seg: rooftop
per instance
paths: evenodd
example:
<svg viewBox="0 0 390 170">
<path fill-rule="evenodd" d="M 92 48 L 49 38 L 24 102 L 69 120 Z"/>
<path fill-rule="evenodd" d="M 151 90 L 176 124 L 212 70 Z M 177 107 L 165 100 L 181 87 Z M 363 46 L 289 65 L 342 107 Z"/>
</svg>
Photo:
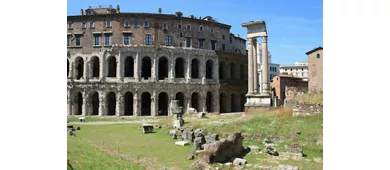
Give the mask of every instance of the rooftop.
<svg viewBox="0 0 390 170">
<path fill-rule="evenodd" d="M 319 50 L 323 50 L 323 47 L 321 46 L 317 47 L 316 47 L 311 50 L 307 52 L 306 51 L 306 55 L 308 55 L 314 52 Z"/>
</svg>

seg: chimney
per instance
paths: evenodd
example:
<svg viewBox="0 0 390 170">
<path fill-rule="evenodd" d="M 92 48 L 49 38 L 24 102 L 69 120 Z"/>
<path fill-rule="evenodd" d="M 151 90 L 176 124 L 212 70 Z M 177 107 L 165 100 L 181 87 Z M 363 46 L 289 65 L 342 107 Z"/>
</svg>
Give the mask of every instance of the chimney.
<svg viewBox="0 0 390 170">
<path fill-rule="evenodd" d="M 163 13 L 162 12 L 162 8 L 159 8 L 158 11 L 159 14 Z"/>
<path fill-rule="evenodd" d="M 120 8 L 119 3 L 116 8 L 117 13 L 120 13 Z"/>
<path fill-rule="evenodd" d="M 83 9 L 81 9 L 80 12 L 81 15 L 84 15 Z"/>
</svg>

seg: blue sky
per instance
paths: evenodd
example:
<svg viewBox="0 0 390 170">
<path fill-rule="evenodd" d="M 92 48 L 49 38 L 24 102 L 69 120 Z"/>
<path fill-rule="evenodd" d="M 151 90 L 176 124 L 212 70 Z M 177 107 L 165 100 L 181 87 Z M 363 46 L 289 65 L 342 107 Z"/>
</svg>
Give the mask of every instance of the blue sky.
<svg viewBox="0 0 390 170">
<path fill-rule="evenodd" d="M 67 0 L 67 15 L 79 15 L 81 9 L 85 9 L 89 6 L 109 6 L 111 3 L 114 8 L 119 3 L 122 12 L 141 12 L 158 13 L 158 8 L 162 8 L 163 13 L 172 14 L 177 11 L 181 11 L 186 16 L 192 14 L 198 17 L 211 16 L 218 21 L 232 26 L 230 31 L 234 34 L 240 34 L 240 36 L 246 39 L 246 29 L 240 25 L 244 22 L 258 20 L 265 20 L 267 25 L 268 36 L 268 46 L 269 50 L 272 54 L 272 62 L 279 64 L 292 64 L 296 61 L 307 61 L 306 52 L 317 46 L 323 46 L 323 4 L 322 0 L 196 0 L 192 1 L 176 0 L 143 0 L 110 0 L 85 0 L 81 1 L 71 0 Z M 259 38 L 257 42 L 262 42 Z"/>
</svg>

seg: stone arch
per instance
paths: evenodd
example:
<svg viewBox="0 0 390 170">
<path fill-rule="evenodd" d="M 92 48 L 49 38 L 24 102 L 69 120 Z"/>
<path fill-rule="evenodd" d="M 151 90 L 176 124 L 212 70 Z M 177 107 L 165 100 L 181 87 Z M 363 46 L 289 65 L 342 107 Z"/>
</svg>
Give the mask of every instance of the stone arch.
<svg viewBox="0 0 390 170">
<path fill-rule="evenodd" d="M 199 112 L 200 112 L 199 105 L 199 94 L 197 92 L 193 92 L 195 93 L 192 93 L 191 98 L 191 107 L 194 108 Z"/>
<path fill-rule="evenodd" d="M 240 96 L 240 101 L 241 103 L 240 102 L 241 111 L 245 111 L 246 96 L 243 92 Z"/>
<path fill-rule="evenodd" d="M 220 96 L 220 113 L 226 113 L 227 111 L 227 106 L 226 99 L 227 97 L 225 93 L 221 93 Z"/>
<path fill-rule="evenodd" d="M 198 59 L 194 58 L 193 60 L 192 58 L 191 65 L 191 78 L 197 78 L 195 79 L 199 78 L 199 74 L 200 76 L 199 71 L 200 73 L 199 65 L 200 63 Z"/>
<path fill-rule="evenodd" d="M 234 94 L 231 94 L 230 101 L 231 105 L 230 103 L 230 112 L 237 112 L 238 110 L 237 102 L 237 98 L 236 94 L 232 93 Z"/>
<path fill-rule="evenodd" d="M 165 80 L 163 79 L 168 78 L 168 74 L 169 66 L 168 62 L 169 62 L 167 58 L 164 56 L 162 57 L 160 57 L 158 61 L 158 79 L 161 80 Z"/>
<path fill-rule="evenodd" d="M 116 77 L 117 71 L 116 72 L 117 68 L 116 70 L 117 65 L 117 61 L 115 56 L 111 56 L 107 58 L 107 65 L 108 69 L 106 70 L 108 70 L 107 77 Z"/>
<path fill-rule="evenodd" d="M 169 101 L 168 94 L 164 92 L 161 92 L 158 96 L 158 115 L 161 116 L 166 116 L 168 115 Z"/>
<path fill-rule="evenodd" d="M 131 56 L 129 56 L 125 58 L 124 67 L 124 77 L 134 77 L 134 58 Z"/>
<path fill-rule="evenodd" d="M 91 77 L 93 78 L 97 78 L 99 77 L 100 69 L 100 62 L 98 57 L 97 56 L 93 56 L 90 60 L 91 61 L 90 65 L 91 73 Z"/>
<path fill-rule="evenodd" d="M 213 79 L 213 67 L 214 63 L 213 60 L 207 60 L 206 65 L 206 79 Z"/>
<path fill-rule="evenodd" d="M 220 80 L 224 80 L 226 78 L 224 73 L 226 68 L 225 69 L 225 64 L 222 60 L 219 64 L 219 78 Z"/>
<path fill-rule="evenodd" d="M 114 92 L 110 92 L 108 93 L 107 94 L 106 98 L 107 102 L 106 100 L 107 104 L 107 115 L 115 115 L 116 111 L 116 94 Z"/>
<path fill-rule="evenodd" d="M 75 60 L 75 79 L 81 79 L 83 77 L 84 73 L 84 61 L 82 57 L 77 57 Z"/>
<path fill-rule="evenodd" d="M 240 66 L 240 80 L 245 80 L 245 67 L 242 63 Z"/>
<path fill-rule="evenodd" d="M 124 96 L 124 115 L 127 116 L 132 116 L 133 114 L 133 103 L 134 105 L 133 98 L 133 94 L 130 92 L 126 92 Z"/>
<path fill-rule="evenodd" d="M 141 116 L 151 116 L 151 94 L 148 92 L 144 92 L 143 94 L 142 92 L 141 99 Z"/>
<path fill-rule="evenodd" d="M 206 101 L 206 110 L 207 112 L 211 112 L 215 111 L 213 109 L 214 100 L 213 102 L 213 96 L 212 92 L 208 91 L 210 92 L 207 92 Z"/>
<path fill-rule="evenodd" d="M 185 97 L 183 93 L 182 92 L 178 92 L 177 94 L 176 92 L 175 99 L 176 100 L 180 101 L 178 103 L 179 106 L 183 107 L 184 110 L 184 103 Z"/>
<path fill-rule="evenodd" d="M 77 92 L 75 95 L 75 104 L 74 115 L 82 115 L 82 109 L 83 101 L 83 97 L 81 92 Z"/>
<path fill-rule="evenodd" d="M 99 93 L 97 92 L 93 92 L 91 97 L 93 98 L 91 98 L 92 104 L 92 113 L 90 114 L 94 115 L 98 115 L 99 113 Z"/>
<path fill-rule="evenodd" d="M 184 75 L 185 71 L 185 63 L 183 58 L 180 57 L 176 59 L 175 64 L 175 78 L 184 78 L 185 76 L 184 77 L 185 73 Z"/>
<path fill-rule="evenodd" d="M 145 78 L 143 79 L 149 79 L 147 78 L 151 77 L 151 73 L 152 67 L 151 59 L 147 56 L 145 57 L 143 57 L 142 60 L 141 73 L 141 77 Z"/>
<path fill-rule="evenodd" d="M 230 65 L 230 79 L 232 80 L 236 80 L 237 76 L 236 72 L 237 74 L 237 70 L 236 65 L 233 61 Z"/>
</svg>

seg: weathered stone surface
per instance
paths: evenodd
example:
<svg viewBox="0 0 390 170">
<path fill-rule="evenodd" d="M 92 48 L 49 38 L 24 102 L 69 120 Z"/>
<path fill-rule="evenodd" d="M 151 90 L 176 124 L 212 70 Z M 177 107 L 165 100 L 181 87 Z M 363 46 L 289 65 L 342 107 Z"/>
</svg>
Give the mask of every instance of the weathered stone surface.
<svg viewBox="0 0 390 170">
<path fill-rule="evenodd" d="M 256 152 L 261 150 L 260 149 L 258 146 L 252 145 L 247 147 L 249 148 L 251 152 L 254 151 Z"/>
<path fill-rule="evenodd" d="M 172 120 L 172 127 L 174 128 L 178 128 L 183 127 L 184 124 L 183 121 L 179 120 Z"/>
<path fill-rule="evenodd" d="M 189 145 L 189 142 L 185 141 L 178 141 L 174 143 L 176 144 L 174 145 L 184 146 Z"/>
<path fill-rule="evenodd" d="M 173 135 L 176 134 L 176 130 L 171 130 L 167 133 L 171 136 Z"/>
<path fill-rule="evenodd" d="M 302 146 L 298 144 L 289 144 L 287 148 L 287 151 L 291 153 L 302 153 L 303 149 L 302 151 Z"/>
<path fill-rule="evenodd" d="M 205 170 L 205 169 L 209 168 L 209 164 L 201 160 L 198 160 L 196 161 L 192 164 L 191 164 L 190 168 L 193 169 Z"/>
<path fill-rule="evenodd" d="M 317 163 L 322 163 L 322 159 L 317 157 L 314 157 L 313 160 Z"/>
<path fill-rule="evenodd" d="M 283 141 L 284 137 L 282 136 L 269 136 L 268 135 L 267 140 L 272 142 L 275 143 L 279 143 Z"/>
<path fill-rule="evenodd" d="M 190 131 L 185 131 L 187 130 L 183 131 L 181 136 L 182 140 L 184 140 L 193 141 L 194 137 L 194 132 Z"/>
<path fill-rule="evenodd" d="M 233 164 L 237 166 L 246 166 L 244 165 L 248 162 L 244 159 L 240 158 L 236 158 L 233 160 Z"/>
<path fill-rule="evenodd" d="M 211 143 L 219 140 L 219 135 L 217 134 L 213 134 L 205 136 L 206 143 Z"/>
<path fill-rule="evenodd" d="M 200 112 L 199 114 L 198 112 L 198 117 L 201 118 L 206 118 L 206 113 L 204 112 Z"/>
<path fill-rule="evenodd" d="M 73 132 L 73 128 L 69 128 L 68 131 L 68 135 L 72 136 L 76 136 L 75 135 Z"/>
<path fill-rule="evenodd" d="M 194 148 L 195 150 L 202 149 L 202 145 L 205 144 L 205 140 L 204 137 L 195 137 L 194 141 L 193 145 L 194 143 Z"/>
<path fill-rule="evenodd" d="M 196 129 L 194 132 L 195 137 L 203 137 L 204 135 L 202 130 L 200 129 Z"/>
<path fill-rule="evenodd" d="M 189 114 L 194 114 L 198 113 L 196 109 L 194 108 L 189 108 L 188 111 Z"/>
<path fill-rule="evenodd" d="M 288 165 L 284 165 L 280 164 L 279 166 L 278 164 L 277 170 L 299 170 L 299 168 L 295 166 Z"/>
<path fill-rule="evenodd" d="M 233 133 L 229 135 L 227 139 L 222 139 L 222 140 L 211 143 L 207 146 L 207 149 L 200 151 L 197 154 L 197 155 L 201 161 L 202 160 L 207 163 L 220 162 L 225 162 L 230 160 L 230 159 L 243 153 L 244 149 L 243 145 L 242 147 L 242 142 L 243 138 L 240 133 Z"/>
<path fill-rule="evenodd" d="M 275 146 L 275 144 L 271 143 L 263 142 L 264 146 L 264 153 L 266 153 L 274 156 L 278 156 L 279 154 L 276 149 Z"/>
<path fill-rule="evenodd" d="M 149 124 L 144 124 L 142 125 L 143 131 L 143 133 L 146 133 L 144 134 L 148 133 L 152 133 L 153 131 L 153 125 Z"/>
<path fill-rule="evenodd" d="M 259 170 L 269 170 L 273 169 L 269 166 L 259 165 L 257 164 L 252 167 Z"/>
</svg>

